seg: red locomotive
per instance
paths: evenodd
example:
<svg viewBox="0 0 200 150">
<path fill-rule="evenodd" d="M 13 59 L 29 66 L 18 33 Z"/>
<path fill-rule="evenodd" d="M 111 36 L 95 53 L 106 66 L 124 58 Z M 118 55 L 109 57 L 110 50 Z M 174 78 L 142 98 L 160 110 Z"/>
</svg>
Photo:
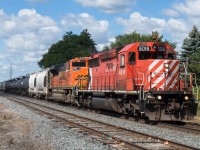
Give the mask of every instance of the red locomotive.
<svg viewBox="0 0 200 150">
<path fill-rule="evenodd" d="M 93 107 L 96 109 L 104 109 L 121 113 L 147 117 L 152 120 L 176 120 L 191 119 L 196 113 L 197 105 L 192 91 L 193 85 L 191 84 L 195 83 L 195 74 L 185 72 L 185 65 L 176 59 L 176 53 L 172 47 L 165 43 L 151 42 L 137 42 L 122 47 L 95 54 L 89 59 L 89 82 L 87 90 L 79 90 L 78 97 L 78 101 L 89 107 Z"/>
</svg>

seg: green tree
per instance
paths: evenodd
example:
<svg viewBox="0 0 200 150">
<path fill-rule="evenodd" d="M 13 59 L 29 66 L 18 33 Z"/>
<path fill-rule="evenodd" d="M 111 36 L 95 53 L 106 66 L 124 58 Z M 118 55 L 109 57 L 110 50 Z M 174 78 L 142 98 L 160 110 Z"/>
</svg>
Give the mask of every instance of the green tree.
<svg viewBox="0 0 200 150">
<path fill-rule="evenodd" d="M 199 34 L 200 34 L 196 26 L 195 25 L 189 34 L 189 36 L 188 37 L 184 39 L 182 47 L 183 51 L 182 52 L 182 56 L 183 58 L 187 58 L 191 56 L 198 48 L 200 48 Z"/>
<path fill-rule="evenodd" d="M 142 34 L 135 32 L 131 32 L 133 33 L 127 34 L 119 35 L 115 37 L 115 42 L 112 42 L 109 47 L 112 48 L 114 48 L 129 44 L 136 42 L 153 42 L 151 41 L 160 42 L 167 42 L 174 48 L 176 47 L 176 43 L 172 43 L 168 41 L 163 41 L 163 35 L 160 36 L 158 32 L 156 31 L 154 32 L 151 33 L 153 34 Z"/>
<path fill-rule="evenodd" d="M 195 26 L 194 26 L 188 36 L 183 40 L 182 51 L 182 58 L 188 60 L 188 68 L 190 72 L 196 73 L 197 77 L 197 82 L 200 83 L 200 32 L 199 32 L 197 27 Z"/>
<path fill-rule="evenodd" d="M 107 45 L 104 45 L 103 49 L 101 50 L 103 51 L 107 51 L 111 48 Z"/>
<path fill-rule="evenodd" d="M 95 45 L 96 45 L 94 41 L 91 37 L 91 34 L 87 31 L 89 30 L 85 29 L 79 34 L 81 35 L 73 34 L 73 32 L 67 32 L 63 35 L 62 40 L 59 41 L 51 46 L 46 54 L 44 54 L 42 59 L 38 62 L 39 67 L 43 68 L 47 68 L 56 64 L 58 64 L 66 62 L 66 61 L 76 57 L 84 57 L 88 56 L 92 53 L 95 53 L 96 51 Z"/>
</svg>

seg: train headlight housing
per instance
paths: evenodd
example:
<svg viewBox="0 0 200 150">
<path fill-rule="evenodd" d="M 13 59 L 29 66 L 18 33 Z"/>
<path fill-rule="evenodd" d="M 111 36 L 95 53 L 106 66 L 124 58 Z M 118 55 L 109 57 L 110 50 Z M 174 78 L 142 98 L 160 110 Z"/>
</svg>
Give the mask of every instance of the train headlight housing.
<svg viewBox="0 0 200 150">
<path fill-rule="evenodd" d="M 162 96 L 160 95 L 158 95 L 157 98 L 158 100 L 162 100 Z"/>
<path fill-rule="evenodd" d="M 165 64 L 165 66 L 164 64 L 165 68 L 169 68 L 169 64 Z"/>
<path fill-rule="evenodd" d="M 164 65 L 164 69 L 165 73 L 168 73 L 169 71 L 169 64 L 165 63 Z"/>
<path fill-rule="evenodd" d="M 190 99 L 188 98 L 190 97 L 186 96 L 184 98 L 186 101 Z"/>
<path fill-rule="evenodd" d="M 170 70 L 167 68 L 165 68 L 165 72 L 168 72 Z"/>
</svg>

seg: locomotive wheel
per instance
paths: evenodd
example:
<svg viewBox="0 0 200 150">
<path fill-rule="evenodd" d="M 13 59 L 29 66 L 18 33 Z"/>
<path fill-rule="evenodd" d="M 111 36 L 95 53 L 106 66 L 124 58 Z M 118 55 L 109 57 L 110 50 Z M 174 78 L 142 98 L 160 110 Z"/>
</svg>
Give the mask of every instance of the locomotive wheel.
<svg viewBox="0 0 200 150">
<path fill-rule="evenodd" d="M 190 109 L 187 107 L 185 107 L 185 110 L 186 120 L 190 120 L 191 119 L 190 116 Z"/>
<path fill-rule="evenodd" d="M 129 119 L 130 115 L 129 114 L 125 114 L 125 119 Z"/>
<path fill-rule="evenodd" d="M 133 117 L 136 118 L 133 120 L 138 121 L 139 121 L 140 117 L 138 113 L 137 115 Z"/>
<path fill-rule="evenodd" d="M 134 119 L 135 121 L 139 121 L 139 120 L 141 117 L 140 113 L 137 111 L 134 113 Z"/>
</svg>

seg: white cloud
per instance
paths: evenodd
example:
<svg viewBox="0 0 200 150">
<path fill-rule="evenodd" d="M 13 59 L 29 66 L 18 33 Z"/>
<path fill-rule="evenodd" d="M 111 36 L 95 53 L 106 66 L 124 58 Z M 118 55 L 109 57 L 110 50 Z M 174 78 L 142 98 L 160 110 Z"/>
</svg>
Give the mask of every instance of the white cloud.
<svg viewBox="0 0 200 150">
<path fill-rule="evenodd" d="M 179 46 L 180 46 L 183 40 L 187 35 L 188 34 L 190 29 L 188 27 L 189 24 L 184 20 L 182 19 L 172 19 L 174 18 L 167 19 L 155 18 L 143 16 L 138 12 L 135 12 L 129 15 L 131 16 L 127 19 L 122 18 L 118 18 L 117 17 L 116 22 L 124 27 L 124 32 L 126 33 L 130 33 L 135 31 L 139 33 L 146 34 L 151 34 L 153 30 L 154 31 L 158 31 L 161 35 L 170 35 L 170 39 L 166 39 L 176 43 L 177 41 L 178 45 Z"/>
<path fill-rule="evenodd" d="M 182 19 L 174 19 L 172 18 L 168 20 L 166 26 L 167 27 L 168 27 L 167 31 L 171 31 L 172 33 L 176 31 L 181 32 L 188 32 L 188 25 L 187 27 L 188 24 Z"/>
<path fill-rule="evenodd" d="M 37 35 L 42 31 L 45 31 L 46 34 L 44 35 L 39 35 L 39 36 L 43 37 L 48 35 L 52 35 L 53 38 L 54 37 L 53 34 L 58 34 L 60 31 L 55 22 L 55 21 L 48 17 L 44 16 L 41 15 L 36 12 L 36 10 L 32 9 L 23 9 L 19 11 L 17 16 L 11 15 L 12 16 L 7 16 L 5 15 L 1 17 L 0 18 L 0 23 L 1 21 L 0 28 L 1 28 L 0 33 L 0 37 L 7 38 L 11 38 L 11 37 L 16 35 L 17 34 L 25 34 L 28 32 L 32 32 L 36 34 L 34 35 Z M 47 41 L 49 40 L 48 38 Z"/>
<path fill-rule="evenodd" d="M 200 16 L 200 10 L 199 12 L 200 8 L 200 1 L 198 0 L 186 0 L 183 2 L 177 2 L 173 4 L 173 8 L 179 12 L 185 15 L 194 16 L 192 17 L 199 16 Z"/>
<path fill-rule="evenodd" d="M 15 15 L 8 15 L 2 10 L 0 10 L 0 23 L 1 21 L 0 28 L 1 28 L 0 33 L 1 45 L 0 49 L 1 53 L 5 53 L 8 55 L 0 55 L 1 62 L 5 64 L 15 64 L 15 66 L 22 66 L 18 68 L 27 71 L 24 73 L 19 71 L 17 75 L 29 73 L 36 69 L 39 70 L 39 68 L 37 65 L 37 61 L 41 59 L 42 55 L 46 52 L 50 45 L 55 42 L 59 39 L 61 30 L 53 19 L 47 16 L 40 15 L 35 9 L 22 9 Z M 35 66 L 33 67 L 24 67 L 28 65 Z"/>
<path fill-rule="evenodd" d="M 98 51 L 102 51 L 104 47 L 105 46 L 109 46 L 111 42 L 115 42 L 116 39 L 113 37 L 111 38 L 110 39 L 109 37 L 108 42 L 99 44 L 96 45 L 96 47 Z"/>
<path fill-rule="evenodd" d="M 188 22 L 188 26 L 191 30 L 192 28 L 192 26 L 196 25 L 199 29 L 200 27 L 200 18 L 199 20 L 200 14 L 200 0 L 188 0 L 180 1 L 180 0 L 176 2 L 171 6 L 172 7 L 168 9 L 164 9 L 163 12 L 164 14 L 169 16 L 176 17 L 176 15 L 181 16 L 179 17 L 186 19 L 184 20 Z"/>
<path fill-rule="evenodd" d="M 39 57 L 35 54 L 37 53 L 26 53 L 28 54 L 23 56 L 23 60 L 27 62 L 33 62 L 34 63 L 39 61 L 42 57 L 41 56 Z"/>
<path fill-rule="evenodd" d="M 4 12 L 1 8 L 0 10 L 0 17 L 3 16 L 4 16 Z"/>
<path fill-rule="evenodd" d="M 135 2 L 135 0 L 124 0 L 126 1 L 118 0 L 73 0 L 81 4 L 82 6 L 87 7 L 93 7 L 99 9 L 104 12 L 107 13 L 119 13 L 126 12 L 130 10 L 131 6 L 133 6 Z"/>
<path fill-rule="evenodd" d="M 150 33 L 155 30 L 159 31 L 158 32 L 162 31 L 163 27 L 165 26 L 166 22 L 164 19 L 154 18 L 150 18 L 143 16 L 138 12 L 131 13 L 129 19 L 119 18 L 116 19 L 116 22 L 119 24 L 123 25 L 125 29 L 125 32 L 128 33 L 135 31 L 139 32 L 140 33 Z"/>
<path fill-rule="evenodd" d="M 5 58 L 6 57 L 5 54 L 1 54 L 0 52 L 0 60 Z"/>
<path fill-rule="evenodd" d="M 179 0 L 172 4 L 171 8 L 164 9 L 162 12 L 166 15 L 172 17 L 179 17 L 179 19 L 176 19 L 172 18 L 168 19 L 166 29 L 165 27 L 167 33 L 168 31 L 171 35 L 172 39 L 171 41 L 176 41 L 178 46 L 176 46 L 180 49 L 184 39 L 186 38 L 194 25 L 198 27 L 196 28 L 200 28 L 200 5 L 200 0 Z"/>
<path fill-rule="evenodd" d="M 178 12 L 172 9 L 165 9 L 161 12 L 164 14 L 168 16 L 174 17 L 178 17 L 179 16 Z"/>
<path fill-rule="evenodd" d="M 0 25 L 1 30 L 0 33 L 0 37 L 3 38 L 9 51 L 15 49 L 21 51 L 41 50 L 43 49 L 45 50 L 51 43 L 51 41 L 54 41 L 60 31 L 55 22 L 50 18 L 39 14 L 33 9 L 23 9 L 19 11 L 17 16 L 12 15 L 8 16 L 4 15 L 4 17 L 0 17 L 1 24 Z"/>
<path fill-rule="evenodd" d="M 88 29 L 89 33 L 91 33 L 92 37 L 97 43 L 101 43 L 107 41 L 108 35 L 109 22 L 105 20 L 94 20 L 96 19 L 92 16 L 86 13 L 76 14 L 78 15 L 74 14 L 70 13 L 71 14 L 67 14 L 61 21 L 61 24 L 64 28 L 68 30 L 75 29 L 79 29 L 83 30 L 84 29 Z"/>
</svg>

